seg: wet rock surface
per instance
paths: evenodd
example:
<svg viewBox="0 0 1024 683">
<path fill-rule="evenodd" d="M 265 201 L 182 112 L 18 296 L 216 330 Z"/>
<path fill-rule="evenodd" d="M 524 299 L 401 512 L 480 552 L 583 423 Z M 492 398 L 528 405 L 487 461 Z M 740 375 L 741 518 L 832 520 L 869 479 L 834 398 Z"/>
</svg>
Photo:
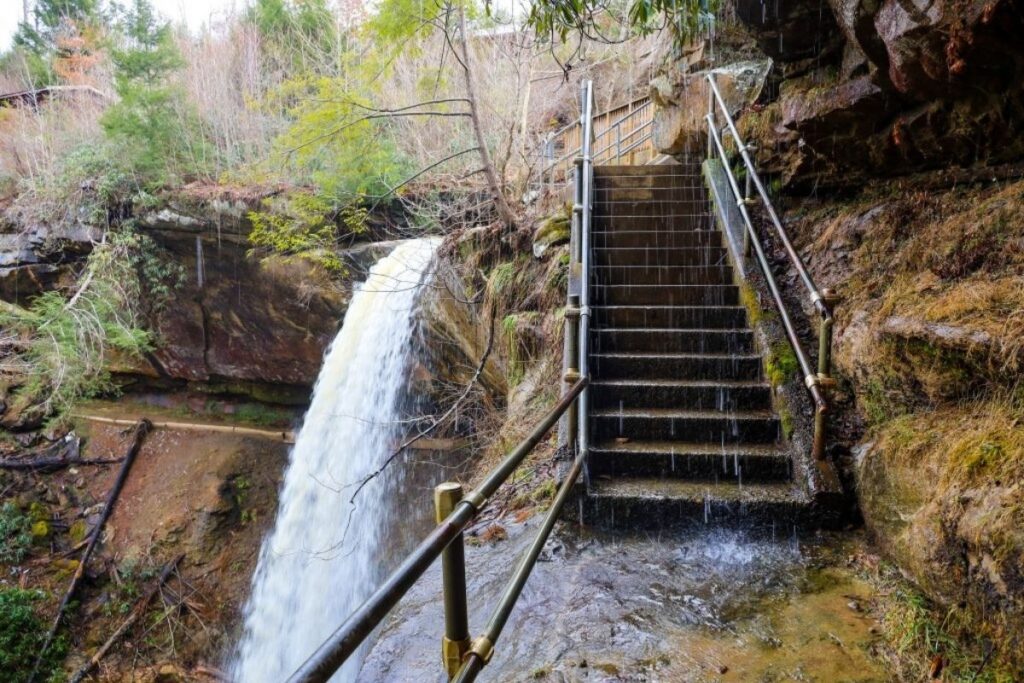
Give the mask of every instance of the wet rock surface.
<svg viewBox="0 0 1024 683">
<path fill-rule="evenodd" d="M 845 564 L 858 543 L 829 536 L 802 539 L 780 529 L 777 538 L 754 541 L 739 531 L 700 531 L 655 537 L 597 534 L 567 526 L 555 532 L 531 577 L 481 680 L 504 681 L 739 681 L 776 680 L 881 681 L 887 677 L 867 655 L 873 620 L 848 604 L 869 599 L 870 589 Z M 442 680 L 438 672 L 438 651 L 443 620 L 437 567 L 432 569 L 388 620 L 365 662 L 360 677 L 375 681 Z M 467 548 L 471 631 L 479 633 L 510 575 L 511 559 L 523 551 L 535 533 L 536 522 L 507 526 L 508 540 Z"/>
<path fill-rule="evenodd" d="M 770 87 L 758 106 L 771 106 L 772 125 L 749 127 L 746 134 L 758 144 L 758 160 L 764 170 L 781 174 L 784 185 L 796 190 L 813 187 L 853 188 L 868 178 L 897 175 L 954 164 L 1003 163 L 1024 154 L 1024 143 L 1015 132 L 1024 121 L 1024 92 L 1019 86 L 1024 73 L 1024 16 L 1015 0 L 915 3 L 898 0 L 832 0 L 828 3 L 780 0 L 772 2 L 739 2 L 736 13 L 763 55 L 775 61 Z M 678 117 L 666 120 L 668 126 L 682 130 L 687 124 Z M 661 133 L 662 139 L 672 139 L 673 133 Z"/>
</svg>

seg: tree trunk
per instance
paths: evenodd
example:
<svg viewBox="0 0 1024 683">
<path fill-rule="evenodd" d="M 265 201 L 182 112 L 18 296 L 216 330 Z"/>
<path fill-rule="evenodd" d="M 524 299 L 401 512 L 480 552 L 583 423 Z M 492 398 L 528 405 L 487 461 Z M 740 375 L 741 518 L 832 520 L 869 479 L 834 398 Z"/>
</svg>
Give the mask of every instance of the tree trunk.
<svg viewBox="0 0 1024 683">
<path fill-rule="evenodd" d="M 467 97 L 470 110 L 470 116 L 478 146 L 484 173 L 491 191 L 501 219 L 506 225 L 512 225 L 515 221 L 514 216 L 505 198 L 492 161 L 481 126 L 473 71 L 468 42 L 464 9 L 460 1 L 458 6 L 463 70 Z"/>
</svg>

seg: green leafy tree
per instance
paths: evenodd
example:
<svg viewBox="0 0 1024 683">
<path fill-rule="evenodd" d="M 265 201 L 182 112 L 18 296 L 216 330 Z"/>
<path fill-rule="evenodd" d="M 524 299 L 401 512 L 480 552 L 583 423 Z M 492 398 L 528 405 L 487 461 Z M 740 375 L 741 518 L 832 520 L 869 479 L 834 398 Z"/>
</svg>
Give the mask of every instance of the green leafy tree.
<svg viewBox="0 0 1024 683">
<path fill-rule="evenodd" d="M 55 59 L 70 57 L 70 45 L 61 41 L 61 37 L 75 33 L 82 34 L 101 25 L 105 19 L 101 13 L 99 0 L 36 0 L 32 13 L 32 22 L 21 22 L 14 37 L 14 44 L 24 55 L 33 81 L 38 85 L 48 84 L 57 80 L 53 66 Z"/>
<path fill-rule="evenodd" d="M 170 25 L 159 17 L 148 0 L 134 0 L 132 6 L 123 12 L 118 25 L 124 44 L 111 51 L 111 59 L 115 68 L 115 90 L 120 99 L 106 111 L 101 121 L 104 131 L 115 147 L 112 159 L 125 166 L 134 176 L 138 184 L 144 187 L 162 185 L 180 176 L 185 169 L 201 171 L 207 150 L 203 143 L 195 118 L 181 101 L 185 100 L 180 88 L 170 82 L 170 75 L 184 64 L 174 43 Z"/>
<path fill-rule="evenodd" d="M 564 42 L 573 34 L 600 42 L 619 42 L 624 36 L 618 29 L 624 26 L 640 34 L 666 29 L 670 31 L 678 45 L 684 44 L 712 22 L 718 4 L 717 0 L 631 0 L 609 3 L 604 0 L 537 0 L 532 3 L 528 21 L 542 40 L 553 41 L 557 38 Z"/>
<path fill-rule="evenodd" d="M 247 12 L 246 20 L 258 29 L 266 45 L 266 49 L 277 63 L 278 68 L 301 72 L 322 72 L 333 66 L 342 50 L 341 36 L 338 32 L 333 14 L 326 0 L 256 0 Z"/>
</svg>

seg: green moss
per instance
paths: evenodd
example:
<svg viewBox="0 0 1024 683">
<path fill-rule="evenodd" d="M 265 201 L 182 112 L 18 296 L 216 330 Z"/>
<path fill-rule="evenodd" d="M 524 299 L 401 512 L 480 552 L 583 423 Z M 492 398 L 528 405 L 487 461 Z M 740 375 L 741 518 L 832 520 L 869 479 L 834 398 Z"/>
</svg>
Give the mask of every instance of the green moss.
<svg viewBox="0 0 1024 683">
<path fill-rule="evenodd" d="M 238 407 L 235 416 L 241 421 L 263 426 L 279 426 L 288 425 L 294 417 L 292 411 L 261 404 L 245 404 Z"/>
<path fill-rule="evenodd" d="M 490 288 L 495 295 L 499 296 L 506 292 L 512 283 L 515 282 L 517 274 L 517 266 L 515 262 L 507 262 L 496 265 L 492 270 L 489 279 Z"/>
<path fill-rule="evenodd" d="M 787 440 L 791 439 L 794 431 L 794 418 L 787 406 L 778 406 L 777 411 L 779 415 L 780 424 L 784 438 Z"/>
<path fill-rule="evenodd" d="M 507 345 L 508 361 L 507 379 L 510 387 L 516 387 L 524 378 L 527 361 L 531 360 L 534 351 L 526 341 L 520 329 L 521 325 L 532 324 L 540 314 L 534 311 L 510 314 L 504 317 L 501 323 L 502 333 Z"/>
<path fill-rule="evenodd" d="M 534 244 L 549 246 L 563 244 L 569 241 L 571 228 L 571 213 L 564 212 L 548 218 L 542 222 L 535 233 L 533 238 Z"/>
<path fill-rule="evenodd" d="M 764 312 L 759 302 L 758 297 L 754 289 L 747 282 L 742 282 L 739 286 L 739 291 L 741 304 L 746 308 L 749 324 L 753 327 L 757 326 L 762 320 L 764 316 Z"/>
<path fill-rule="evenodd" d="M 536 503 L 543 503 L 553 499 L 557 491 L 557 485 L 555 479 L 552 478 L 545 481 L 530 494 L 531 500 Z"/>
<path fill-rule="evenodd" d="M 794 376 L 799 369 L 799 363 L 797 357 L 788 343 L 780 342 L 772 345 L 765 361 L 765 373 L 773 387 L 780 386 Z"/>
</svg>

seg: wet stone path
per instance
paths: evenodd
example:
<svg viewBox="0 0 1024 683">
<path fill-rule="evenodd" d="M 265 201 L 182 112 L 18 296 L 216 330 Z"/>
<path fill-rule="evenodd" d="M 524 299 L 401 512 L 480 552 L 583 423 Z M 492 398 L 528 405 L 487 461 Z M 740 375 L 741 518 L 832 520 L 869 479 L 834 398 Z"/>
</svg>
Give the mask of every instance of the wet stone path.
<svg viewBox="0 0 1024 683">
<path fill-rule="evenodd" d="M 850 566 L 849 558 L 859 552 L 863 541 L 851 534 L 751 539 L 739 531 L 708 529 L 653 538 L 593 533 L 566 526 L 554 534 L 498 644 L 493 661 L 480 678 L 485 681 L 739 681 L 748 682 L 791 681 L 853 682 L 884 681 L 889 678 L 868 652 L 875 632 L 873 619 L 861 608 L 871 599 L 871 588 Z M 439 571 L 435 567 L 412 591 L 385 624 L 362 669 L 360 681 L 440 681 L 439 640 L 443 621 Z M 513 563 L 532 537 L 533 522 L 509 527 L 509 540 L 467 548 L 472 631 L 479 632 L 511 572 Z"/>
</svg>

